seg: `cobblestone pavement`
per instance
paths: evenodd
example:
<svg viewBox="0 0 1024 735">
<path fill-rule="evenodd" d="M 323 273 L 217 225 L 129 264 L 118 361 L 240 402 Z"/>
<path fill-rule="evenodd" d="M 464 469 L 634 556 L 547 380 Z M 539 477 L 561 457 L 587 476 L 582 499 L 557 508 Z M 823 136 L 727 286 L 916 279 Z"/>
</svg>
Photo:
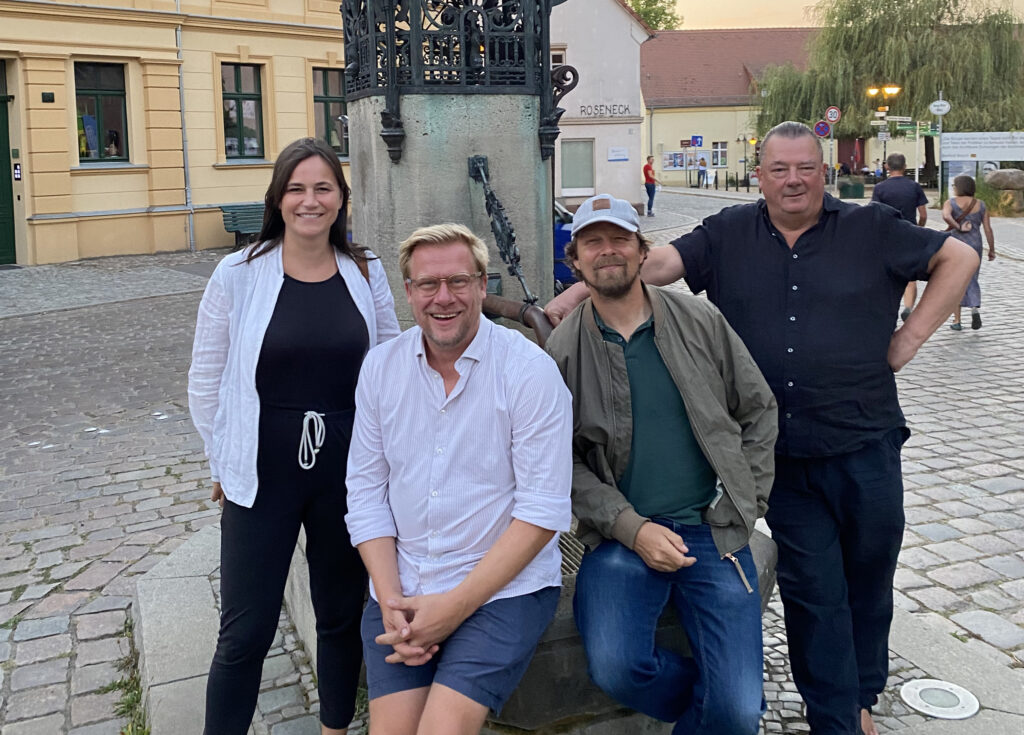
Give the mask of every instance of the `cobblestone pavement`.
<svg viewBox="0 0 1024 735">
<path fill-rule="evenodd" d="M 194 318 L 202 284 L 198 278 L 222 252 L 109 258 L 81 263 L 0 272 L 0 390 L 4 409 L 0 417 L 0 730 L 6 735 L 118 733 L 122 723 L 112 712 L 118 694 L 102 688 L 120 676 L 114 664 L 128 652 L 123 632 L 136 578 L 219 514 L 211 504 L 201 445 L 186 414 L 185 383 Z M 1024 374 L 1019 367 L 1024 279 L 1024 221 L 995 220 L 1000 259 L 982 269 L 984 328 L 955 333 L 943 326 L 899 378 L 904 407 L 914 433 L 904 451 L 908 526 L 896 582 L 898 604 L 944 625 L 998 665 L 1020 666 L 1024 651 Z M 316 692 L 310 667 L 285 614 L 268 662 L 254 733 L 280 735 L 316 734 Z M 779 603 L 774 600 L 765 618 L 767 732 L 805 732 L 798 697 L 789 677 Z M 660 193 L 655 216 L 643 224 L 656 243 L 663 244 L 732 200 Z M 879 709 L 882 730 L 895 731 L 921 720 L 900 704 L 892 687 L 922 673 L 894 658 L 891 685 Z"/>
</svg>

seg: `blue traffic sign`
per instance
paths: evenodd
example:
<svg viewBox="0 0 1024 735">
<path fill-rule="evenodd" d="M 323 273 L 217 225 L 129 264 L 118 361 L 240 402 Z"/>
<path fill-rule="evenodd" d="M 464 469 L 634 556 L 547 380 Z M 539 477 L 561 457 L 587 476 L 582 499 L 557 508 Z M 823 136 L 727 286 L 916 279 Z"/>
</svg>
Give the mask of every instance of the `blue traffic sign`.
<svg viewBox="0 0 1024 735">
<path fill-rule="evenodd" d="M 703 136 L 695 135 L 691 136 L 691 140 L 690 145 L 694 147 L 698 147 L 698 148 L 703 146 Z"/>
<path fill-rule="evenodd" d="M 831 131 L 831 127 L 828 122 L 823 120 L 819 120 L 814 126 L 814 133 L 820 137 L 824 137 L 828 136 Z"/>
</svg>

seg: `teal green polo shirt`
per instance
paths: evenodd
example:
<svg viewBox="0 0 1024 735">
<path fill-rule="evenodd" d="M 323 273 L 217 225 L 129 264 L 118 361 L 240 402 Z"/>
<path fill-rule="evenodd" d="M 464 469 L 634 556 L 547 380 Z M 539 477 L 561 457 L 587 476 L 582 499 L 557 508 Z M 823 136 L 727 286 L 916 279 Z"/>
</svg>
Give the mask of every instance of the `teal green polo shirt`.
<svg viewBox="0 0 1024 735">
<path fill-rule="evenodd" d="M 629 463 L 617 486 L 639 514 L 648 517 L 666 517 L 684 524 L 698 524 L 702 522 L 701 512 L 715 499 L 717 477 L 696 440 L 681 396 L 655 344 L 653 316 L 637 329 L 628 341 L 603 322 L 595 309 L 594 316 L 605 341 L 620 345 L 624 353 L 631 395 L 632 415 L 632 437 Z"/>
</svg>

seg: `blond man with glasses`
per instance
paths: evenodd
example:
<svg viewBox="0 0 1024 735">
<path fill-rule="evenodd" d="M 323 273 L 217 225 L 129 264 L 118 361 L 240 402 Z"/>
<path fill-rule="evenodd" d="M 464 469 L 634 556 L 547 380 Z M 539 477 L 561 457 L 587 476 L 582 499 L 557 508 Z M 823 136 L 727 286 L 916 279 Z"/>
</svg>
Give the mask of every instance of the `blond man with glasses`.
<svg viewBox="0 0 1024 735">
<path fill-rule="evenodd" d="M 487 247 L 462 225 L 442 225 L 418 229 L 400 246 L 399 263 L 416 326 L 366 357 L 356 392 L 357 415 L 349 458 L 347 526 L 371 577 L 371 594 L 362 621 L 372 734 L 471 735 L 480 731 L 489 710 L 499 710 L 515 688 L 556 609 L 561 581 L 557 532 L 569 529 L 572 419 L 570 396 L 552 359 L 521 335 L 482 318 L 482 303 L 486 293 Z"/>
</svg>

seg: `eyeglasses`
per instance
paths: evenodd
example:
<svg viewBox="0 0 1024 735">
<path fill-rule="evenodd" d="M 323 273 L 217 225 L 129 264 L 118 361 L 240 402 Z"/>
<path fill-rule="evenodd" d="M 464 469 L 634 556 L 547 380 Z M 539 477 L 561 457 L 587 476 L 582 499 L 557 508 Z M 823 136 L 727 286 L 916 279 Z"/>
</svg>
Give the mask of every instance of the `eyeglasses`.
<svg viewBox="0 0 1024 735">
<path fill-rule="evenodd" d="M 481 272 L 473 273 L 458 273 L 445 277 L 427 277 L 416 279 L 406 279 L 405 283 L 412 287 L 418 294 L 427 297 L 435 295 L 439 290 L 442 282 L 446 283 L 449 292 L 460 295 L 466 292 L 477 278 L 481 276 Z"/>
</svg>

